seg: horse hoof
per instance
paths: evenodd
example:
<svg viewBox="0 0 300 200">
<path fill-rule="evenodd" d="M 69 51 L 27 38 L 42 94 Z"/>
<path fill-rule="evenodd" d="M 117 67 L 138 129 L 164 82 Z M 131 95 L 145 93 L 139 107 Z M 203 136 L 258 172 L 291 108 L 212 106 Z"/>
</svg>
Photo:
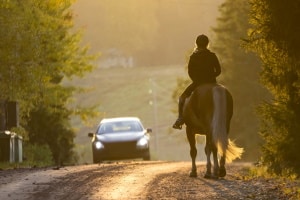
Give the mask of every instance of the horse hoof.
<svg viewBox="0 0 300 200">
<path fill-rule="evenodd" d="M 219 176 L 217 175 L 211 175 L 211 179 L 216 180 L 220 179 L 219 178 Z"/>
<path fill-rule="evenodd" d="M 197 172 L 195 171 L 191 171 L 189 175 L 189 177 L 197 177 Z"/>
<path fill-rule="evenodd" d="M 222 178 L 226 176 L 226 171 L 225 167 L 221 167 L 219 170 L 219 177 L 221 177 Z"/>
<path fill-rule="evenodd" d="M 206 173 L 204 176 L 204 178 L 208 179 L 212 179 L 216 180 L 220 177 L 218 175 L 210 174 L 211 173 Z"/>
</svg>

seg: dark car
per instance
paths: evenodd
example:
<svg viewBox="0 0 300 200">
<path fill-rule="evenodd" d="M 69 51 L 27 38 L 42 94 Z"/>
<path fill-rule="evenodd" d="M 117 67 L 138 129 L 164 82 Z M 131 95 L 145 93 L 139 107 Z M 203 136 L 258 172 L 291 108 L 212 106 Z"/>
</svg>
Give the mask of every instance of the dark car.
<svg viewBox="0 0 300 200">
<path fill-rule="evenodd" d="M 150 160 L 150 154 L 149 145 L 151 129 L 144 129 L 144 128 L 139 118 L 135 117 L 123 117 L 119 118 L 111 118 L 103 119 L 98 126 L 96 133 L 89 133 L 88 136 L 92 138 L 92 142 L 93 162 L 96 163 L 106 160 L 133 159 L 131 158 L 141 158 L 144 160 Z"/>
</svg>

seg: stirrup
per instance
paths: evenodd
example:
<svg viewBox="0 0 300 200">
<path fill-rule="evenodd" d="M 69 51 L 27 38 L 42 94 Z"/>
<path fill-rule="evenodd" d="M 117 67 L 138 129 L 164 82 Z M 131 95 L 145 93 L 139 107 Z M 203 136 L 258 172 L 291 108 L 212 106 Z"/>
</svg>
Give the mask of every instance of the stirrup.
<svg viewBox="0 0 300 200">
<path fill-rule="evenodd" d="M 182 129 L 182 125 L 180 125 L 174 124 L 173 127 L 174 129 L 178 129 L 181 130 Z"/>
<path fill-rule="evenodd" d="M 173 126 L 174 129 L 180 129 L 181 131 L 182 127 L 183 123 L 184 124 L 181 119 L 177 119 Z"/>
</svg>

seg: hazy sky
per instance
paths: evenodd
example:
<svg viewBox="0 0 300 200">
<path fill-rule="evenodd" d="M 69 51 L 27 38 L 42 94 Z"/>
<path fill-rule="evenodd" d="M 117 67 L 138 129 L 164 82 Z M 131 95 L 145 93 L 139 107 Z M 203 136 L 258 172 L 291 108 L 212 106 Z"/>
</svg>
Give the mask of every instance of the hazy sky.
<svg viewBox="0 0 300 200">
<path fill-rule="evenodd" d="M 102 52 L 104 56 L 109 49 L 116 49 L 123 55 L 132 57 L 141 65 L 180 64 L 185 63 L 185 56 L 194 46 L 194 42 L 197 35 L 204 33 L 211 37 L 211 27 L 215 25 L 215 21 L 218 15 L 218 7 L 224 0 L 77 0 L 73 7 L 75 15 L 75 26 L 84 29 L 84 44 L 88 44 L 93 52 Z"/>
</svg>

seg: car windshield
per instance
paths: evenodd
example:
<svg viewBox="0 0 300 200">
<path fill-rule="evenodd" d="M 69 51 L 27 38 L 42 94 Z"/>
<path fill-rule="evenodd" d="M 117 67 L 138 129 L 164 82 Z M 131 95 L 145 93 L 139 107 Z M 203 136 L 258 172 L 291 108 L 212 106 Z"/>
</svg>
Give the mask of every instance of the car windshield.
<svg viewBox="0 0 300 200">
<path fill-rule="evenodd" d="M 140 123 L 136 121 L 120 121 L 116 122 L 109 122 L 101 124 L 97 131 L 97 134 L 112 133 L 129 132 L 139 132 L 143 130 L 143 129 Z"/>
</svg>

